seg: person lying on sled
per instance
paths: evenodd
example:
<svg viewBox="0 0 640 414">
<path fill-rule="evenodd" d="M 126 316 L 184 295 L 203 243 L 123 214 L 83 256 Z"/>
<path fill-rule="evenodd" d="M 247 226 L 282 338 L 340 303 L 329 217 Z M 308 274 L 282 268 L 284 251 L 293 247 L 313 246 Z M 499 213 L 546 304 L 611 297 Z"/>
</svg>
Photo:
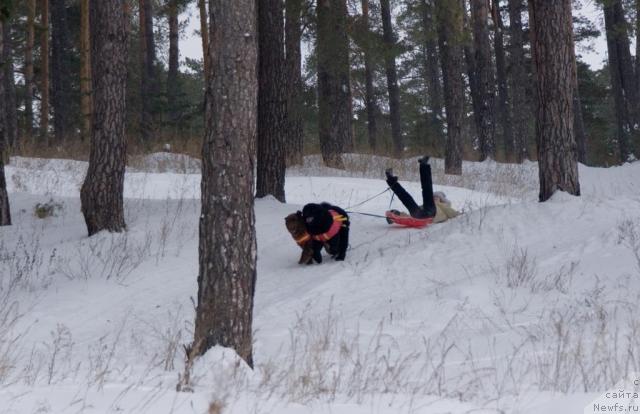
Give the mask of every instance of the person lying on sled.
<svg viewBox="0 0 640 414">
<path fill-rule="evenodd" d="M 451 207 L 451 204 L 443 192 L 433 192 L 432 174 L 428 156 L 424 156 L 418 160 L 420 168 L 420 176 L 422 192 L 423 205 L 419 206 L 410 195 L 398 182 L 398 177 L 393 175 L 392 169 L 385 170 L 386 181 L 390 188 L 408 210 L 412 218 L 420 219 L 433 218 L 433 223 L 439 223 L 458 216 L 460 213 Z"/>
</svg>

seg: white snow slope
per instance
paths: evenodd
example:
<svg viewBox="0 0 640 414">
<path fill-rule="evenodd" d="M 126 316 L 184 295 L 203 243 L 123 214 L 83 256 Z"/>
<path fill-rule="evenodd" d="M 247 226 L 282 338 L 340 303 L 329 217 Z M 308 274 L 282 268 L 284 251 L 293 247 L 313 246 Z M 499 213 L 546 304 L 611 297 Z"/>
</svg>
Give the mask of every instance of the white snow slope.
<svg viewBox="0 0 640 414">
<path fill-rule="evenodd" d="M 152 172 L 159 165 L 171 172 L 169 154 L 151 155 L 147 167 L 128 171 L 125 185 L 127 233 L 87 237 L 77 195 L 87 164 L 75 161 L 14 158 L 6 169 L 14 226 L 0 229 L 0 413 L 385 413 L 582 413 L 594 398 L 634 371 L 640 371 L 640 322 L 637 311 L 640 284 L 640 162 L 603 170 L 580 166 L 581 198 L 558 193 L 547 203 L 537 203 L 537 165 L 508 166 L 491 163 L 465 163 L 463 177 L 444 177 L 441 160 L 433 160 L 437 185 L 465 215 L 421 230 L 396 228 L 375 217 L 352 214 L 350 250 L 344 263 L 326 258 L 322 265 L 298 266 L 299 250 L 284 227 L 284 217 L 308 202 L 327 201 L 347 208 L 384 190 L 383 168 L 392 164 L 402 179 L 416 179 L 417 164 L 362 156 L 349 156 L 350 174 L 319 167 L 317 158 L 309 157 L 304 167 L 289 170 L 286 183 L 287 205 L 271 199 L 257 200 L 258 273 L 254 318 L 254 371 L 247 368 L 230 350 L 215 348 L 196 362 L 192 375 L 193 392 L 175 392 L 178 377 L 184 370 L 184 347 L 192 338 L 197 271 L 199 175 L 192 170 L 198 164 L 180 159 L 182 173 Z M 381 215 L 390 206 L 387 192 L 354 210 Z M 50 201 L 58 205 L 53 216 L 41 219 L 34 215 L 35 204 Z M 409 192 L 419 196 L 419 183 L 406 182 Z"/>
</svg>

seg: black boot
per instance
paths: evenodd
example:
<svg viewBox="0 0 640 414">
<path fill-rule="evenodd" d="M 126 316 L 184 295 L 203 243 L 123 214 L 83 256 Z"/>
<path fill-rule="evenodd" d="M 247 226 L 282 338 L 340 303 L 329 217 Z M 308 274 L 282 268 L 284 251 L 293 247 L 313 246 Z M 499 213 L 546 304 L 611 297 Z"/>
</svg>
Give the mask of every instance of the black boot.
<svg viewBox="0 0 640 414">
<path fill-rule="evenodd" d="M 386 180 L 389 186 L 391 186 L 396 183 L 398 182 L 398 177 L 393 175 L 393 171 L 390 167 L 389 169 L 385 170 Z"/>
<path fill-rule="evenodd" d="M 427 155 L 424 156 L 418 160 L 419 164 L 429 164 L 429 159 L 431 158 Z"/>
</svg>

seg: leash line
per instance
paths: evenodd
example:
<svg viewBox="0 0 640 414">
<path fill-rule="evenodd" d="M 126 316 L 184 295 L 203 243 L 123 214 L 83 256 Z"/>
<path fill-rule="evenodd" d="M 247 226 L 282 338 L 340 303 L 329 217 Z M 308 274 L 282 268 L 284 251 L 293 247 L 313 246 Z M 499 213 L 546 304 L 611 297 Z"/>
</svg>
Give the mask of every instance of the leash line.
<svg viewBox="0 0 640 414">
<path fill-rule="evenodd" d="M 357 204 L 348 206 L 345 210 L 351 209 L 362 205 L 382 195 L 391 190 L 392 189 L 388 188 L 383 191 Z"/>
</svg>

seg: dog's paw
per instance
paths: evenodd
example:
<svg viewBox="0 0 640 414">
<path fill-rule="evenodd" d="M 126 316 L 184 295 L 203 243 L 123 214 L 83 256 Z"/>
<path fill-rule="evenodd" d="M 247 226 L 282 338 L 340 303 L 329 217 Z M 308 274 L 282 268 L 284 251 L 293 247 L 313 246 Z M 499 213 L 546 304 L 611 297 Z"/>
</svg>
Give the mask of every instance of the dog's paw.
<svg viewBox="0 0 640 414">
<path fill-rule="evenodd" d="M 343 261 L 345 260 L 345 256 L 342 256 L 341 255 L 334 257 L 334 260 L 337 261 Z"/>
</svg>

